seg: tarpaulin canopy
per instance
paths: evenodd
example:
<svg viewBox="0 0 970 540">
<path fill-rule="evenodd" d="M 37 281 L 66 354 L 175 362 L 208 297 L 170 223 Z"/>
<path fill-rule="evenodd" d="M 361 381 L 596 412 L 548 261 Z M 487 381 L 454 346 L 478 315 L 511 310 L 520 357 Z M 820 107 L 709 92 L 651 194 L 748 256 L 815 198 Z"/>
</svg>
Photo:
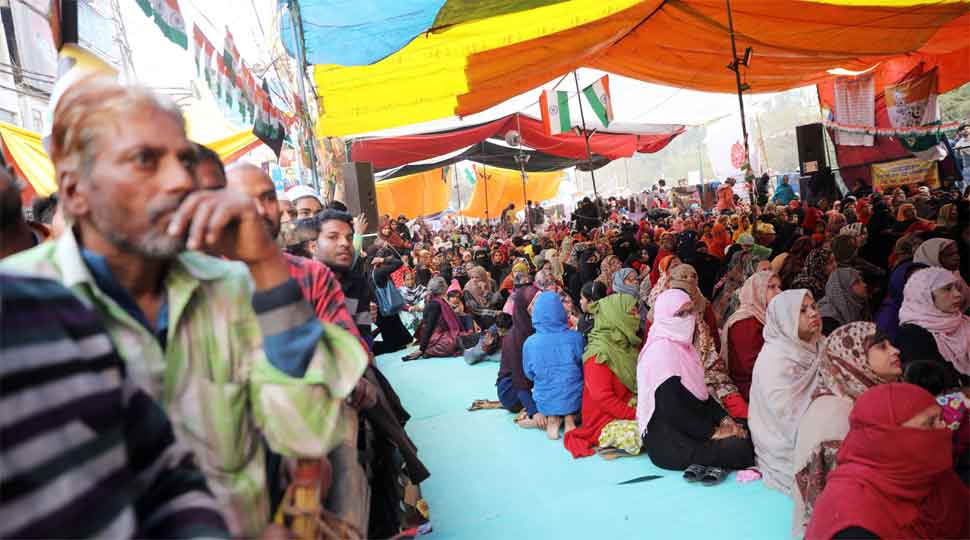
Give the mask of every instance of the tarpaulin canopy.
<svg viewBox="0 0 970 540">
<path fill-rule="evenodd" d="M 377 205 L 380 213 L 395 216 L 402 214 L 409 218 L 423 217 L 441 212 L 449 207 L 451 185 L 444 176 L 443 169 L 439 168 L 432 170 L 376 183 Z"/>
<path fill-rule="evenodd" d="M 564 172 L 536 173 L 528 173 L 524 199 L 520 171 L 482 166 L 475 166 L 477 180 L 470 200 L 459 215 L 478 218 L 498 218 L 509 203 L 514 203 L 517 210 L 522 210 L 527 200 L 531 200 L 535 205 L 556 196 L 564 176 Z M 486 198 L 488 204 L 486 213 Z"/>
<path fill-rule="evenodd" d="M 379 170 L 438 157 L 478 143 L 490 138 L 503 138 L 509 130 L 519 131 L 523 145 L 549 155 L 579 160 L 587 158 L 585 135 L 572 133 L 551 136 L 546 134 L 540 121 L 525 115 L 515 114 L 487 123 L 461 129 L 429 134 L 361 140 L 355 141 L 351 148 L 352 159 L 356 161 L 369 161 Z M 636 152 L 650 153 L 659 151 L 686 128 L 681 125 L 638 126 L 642 135 L 599 132 L 594 133 L 589 139 L 590 149 L 593 154 L 612 160 L 631 156 Z"/>
<path fill-rule="evenodd" d="M 23 129 L 8 123 L 0 122 L 0 137 L 3 143 L 5 154 L 12 162 L 18 174 L 27 181 L 34 192 L 39 196 L 46 197 L 58 190 L 54 174 L 54 168 L 42 143 L 41 134 Z M 260 144 L 259 139 L 249 130 L 244 130 L 224 138 L 204 144 L 217 153 L 224 163 L 230 163 Z"/>
<path fill-rule="evenodd" d="M 507 99 L 540 86 L 582 66 L 650 82 L 712 92 L 735 92 L 735 75 L 725 67 L 732 53 L 724 0 L 573 0 L 456 24 L 444 30 L 420 35 L 399 51 L 372 65 L 347 67 L 316 65 L 315 84 L 324 105 L 318 128 L 321 135 L 347 135 L 480 112 Z M 742 78 L 752 92 L 774 92 L 812 84 L 830 78 L 828 70 L 838 68 L 859 71 L 883 61 L 908 55 L 934 57 L 945 63 L 957 81 L 969 79 L 967 25 L 968 2 L 919 2 L 888 0 L 814 2 L 806 0 L 785 1 L 737 0 L 731 3 L 739 53 L 750 46 L 754 54 L 749 66 L 742 69 Z"/>
<path fill-rule="evenodd" d="M 460 153 L 449 155 L 441 159 L 407 165 L 398 168 L 386 169 L 380 174 L 381 180 L 399 177 L 437 168 L 467 160 L 484 165 L 508 169 L 514 169 L 519 167 L 516 157 L 520 150 L 486 141 L 483 141 Z M 523 149 L 523 153 L 528 156 L 525 166 L 526 172 L 544 172 L 557 171 L 573 167 L 577 167 L 582 170 L 589 170 L 589 163 L 587 159 L 577 159 L 554 156 L 541 152 Z M 608 164 L 611 160 L 602 156 L 592 155 L 592 168 L 597 169 Z"/>
</svg>

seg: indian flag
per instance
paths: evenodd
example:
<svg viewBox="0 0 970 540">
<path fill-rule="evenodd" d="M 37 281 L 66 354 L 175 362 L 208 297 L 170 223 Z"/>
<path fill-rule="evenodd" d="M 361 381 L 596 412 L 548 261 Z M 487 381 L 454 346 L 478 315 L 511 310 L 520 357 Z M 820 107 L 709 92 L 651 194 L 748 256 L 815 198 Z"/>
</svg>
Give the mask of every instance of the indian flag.
<svg viewBox="0 0 970 540">
<path fill-rule="evenodd" d="M 136 0 L 136 2 L 142 10 L 148 17 L 153 19 L 164 35 L 171 41 L 184 49 L 188 48 L 187 34 L 185 26 L 185 22 L 178 4 L 177 0 Z"/>
<path fill-rule="evenodd" d="M 540 98 L 540 105 L 543 123 L 546 133 L 552 135 L 569 132 L 572 128 L 570 116 L 569 103 L 569 97 L 567 92 L 544 90 Z"/>
<path fill-rule="evenodd" d="M 613 113 L 609 87 L 608 75 L 604 76 L 589 86 L 583 89 L 583 93 L 589 102 L 591 107 L 604 127 L 607 127 L 613 119 Z"/>
<path fill-rule="evenodd" d="M 926 161 L 939 161 L 945 158 L 947 151 L 938 128 L 940 121 L 938 101 L 938 68 L 934 68 L 924 74 L 904 80 L 894 85 L 887 85 L 884 90 L 887 114 L 893 128 L 930 127 L 937 126 L 935 130 L 929 130 L 922 134 L 914 133 L 898 137 L 899 142 L 915 156 Z"/>
</svg>

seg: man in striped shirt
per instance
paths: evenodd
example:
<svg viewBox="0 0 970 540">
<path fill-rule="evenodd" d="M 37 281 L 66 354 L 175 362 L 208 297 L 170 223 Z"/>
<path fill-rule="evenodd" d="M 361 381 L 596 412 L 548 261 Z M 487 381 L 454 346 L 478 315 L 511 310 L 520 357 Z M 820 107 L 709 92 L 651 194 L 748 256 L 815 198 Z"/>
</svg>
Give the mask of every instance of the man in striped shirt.
<svg viewBox="0 0 970 540">
<path fill-rule="evenodd" d="M 337 326 L 319 323 L 249 197 L 230 190 L 200 191 L 193 171 L 197 154 L 186 136 L 181 111 L 144 88 L 126 87 L 104 77 L 88 77 L 68 89 L 56 104 L 50 145 L 65 216 L 72 225 L 56 242 L 44 244 L 3 261 L 6 267 L 57 279 L 101 315 L 112 339 L 134 380 L 165 406 L 179 438 L 193 450 L 235 536 L 258 537 L 270 519 L 263 439 L 274 452 L 290 458 L 320 459 L 340 443 L 344 430 L 341 407 L 356 385 L 369 360 L 355 337 Z"/>
<path fill-rule="evenodd" d="M 187 448 L 177 442 L 165 413 L 128 375 L 97 315 L 85 307 L 69 290 L 53 281 L 7 274 L 0 276 L 0 412 L 0 538 L 226 538 L 229 532 L 204 478 Z"/>
</svg>

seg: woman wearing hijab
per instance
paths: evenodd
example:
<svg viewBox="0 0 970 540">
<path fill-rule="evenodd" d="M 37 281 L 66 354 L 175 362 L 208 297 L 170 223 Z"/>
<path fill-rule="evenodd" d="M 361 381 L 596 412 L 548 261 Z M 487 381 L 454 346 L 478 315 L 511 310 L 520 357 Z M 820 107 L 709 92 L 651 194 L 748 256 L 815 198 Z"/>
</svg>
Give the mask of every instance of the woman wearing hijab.
<svg viewBox="0 0 970 540">
<path fill-rule="evenodd" d="M 933 395 L 918 386 L 905 383 L 893 383 L 874 386 L 857 398 L 849 418 L 849 431 L 842 443 L 837 459 L 838 465 L 827 477 L 825 489 L 817 500 L 805 536 L 806 540 L 826 540 L 842 538 L 922 539 L 965 538 L 970 534 L 970 499 L 967 488 L 952 469 L 951 436 L 941 417 L 941 410 Z"/>
<path fill-rule="evenodd" d="M 887 294 L 881 304 L 876 316 L 875 322 L 879 331 L 887 335 L 893 343 L 897 343 L 897 335 L 899 327 L 899 312 L 903 302 L 905 284 L 915 271 L 928 266 L 918 263 L 907 261 L 896 267 L 891 274 Z"/>
<path fill-rule="evenodd" d="M 826 294 L 818 304 L 818 309 L 822 319 L 822 331 L 823 335 L 831 334 L 837 327 L 852 322 L 870 320 L 867 302 L 867 287 L 860 272 L 853 268 L 839 268 L 830 275 L 826 284 Z"/>
<path fill-rule="evenodd" d="M 746 280 L 757 271 L 770 268 L 769 264 L 761 257 L 757 255 L 752 251 L 742 250 L 734 254 L 725 274 L 715 286 L 712 302 L 713 306 L 713 312 L 718 322 L 723 322 L 730 316 L 737 307 L 738 303 L 736 293 Z"/>
<path fill-rule="evenodd" d="M 893 231 L 898 234 L 902 234 L 906 232 L 909 227 L 919 221 L 922 221 L 917 215 L 916 209 L 914 205 L 910 203 L 904 203 L 898 207 L 896 215 L 896 222 L 893 227 Z"/>
<path fill-rule="evenodd" d="M 723 261 L 725 258 L 725 252 L 731 243 L 731 238 L 726 229 L 721 223 L 715 223 L 712 228 L 710 241 L 706 237 L 704 242 L 708 242 L 708 252 L 712 255 Z"/>
<path fill-rule="evenodd" d="M 882 279 L 886 274 L 885 270 L 872 264 L 857 256 L 860 235 L 840 234 L 834 236 L 831 242 L 831 249 L 835 258 L 838 267 L 843 267 L 854 268 L 863 274 L 868 280 L 872 281 Z M 865 237 L 861 236 L 864 242 Z"/>
<path fill-rule="evenodd" d="M 640 354 L 637 365 L 637 386 L 639 390 L 636 415 L 644 447 L 654 464 L 664 469 L 687 470 L 685 478 L 713 484 L 722 480 L 729 469 L 743 469 L 754 464 L 751 442 L 746 433 L 709 394 L 698 352 L 692 343 L 696 320 L 691 295 L 673 288 L 659 295 L 654 311 L 654 324 L 646 344 Z"/>
<path fill-rule="evenodd" d="M 902 263 L 912 261 L 915 253 L 920 246 L 925 240 L 923 233 L 911 233 L 903 236 L 894 242 L 891 253 L 886 262 L 889 263 L 890 268 L 894 268 Z"/>
<path fill-rule="evenodd" d="M 486 270 L 480 266 L 474 266 L 469 272 L 469 279 L 464 288 L 464 302 L 466 310 L 472 315 L 480 328 L 487 329 L 491 327 L 499 311 L 495 309 L 496 302 L 494 284 Z"/>
<path fill-rule="evenodd" d="M 635 298 L 639 296 L 639 277 L 634 269 L 628 268 L 622 268 L 614 273 L 612 277 L 612 289 L 613 293 L 627 294 Z"/>
<path fill-rule="evenodd" d="M 773 271 L 765 270 L 756 273 L 746 280 L 739 292 L 740 307 L 727 319 L 720 334 L 721 344 L 720 352 L 722 360 L 727 367 L 729 376 L 746 402 L 750 399 L 751 378 L 755 363 L 764 343 L 763 332 L 767 307 L 770 301 L 781 292 L 781 280 Z"/>
<path fill-rule="evenodd" d="M 677 237 L 672 233 L 666 232 L 660 235 L 660 248 L 655 258 L 658 262 L 650 273 L 651 283 L 656 284 L 660 278 L 661 273 L 665 270 L 660 267 L 666 257 L 676 254 L 677 244 Z"/>
<path fill-rule="evenodd" d="M 920 244 L 913 254 L 913 261 L 919 263 L 929 266 L 941 267 L 954 272 L 959 272 L 961 261 L 957 245 L 954 240 L 945 238 L 932 238 Z"/>
<path fill-rule="evenodd" d="M 600 265 L 600 272 L 596 279 L 608 287 L 608 288 L 612 294 L 612 280 L 614 273 L 622 268 L 622 263 L 619 258 L 614 255 L 607 255 L 602 261 Z"/>
<path fill-rule="evenodd" d="M 806 289 L 810 291 L 815 301 L 821 300 L 825 295 L 825 291 L 828 278 L 836 269 L 836 262 L 831 250 L 825 247 L 819 247 L 812 250 L 806 258 L 804 266 L 798 275 L 792 280 L 791 287 L 797 289 Z"/>
<path fill-rule="evenodd" d="M 378 235 L 380 239 L 399 253 L 410 248 L 410 244 L 402 238 L 396 230 L 394 230 L 390 221 L 386 219 L 381 223 Z"/>
<path fill-rule="evenodd" d="M 809 406 L 816 387 L 821 322 L 811 293 L 803 288 L 781 292 L 768 305 L 764 334 L 765 342 L 753 369 L 749 408 L 749 424 L 757 458 L 757 466 L 762 474 L 765 485 L 790 496 L 793 488 L 793 458 L 797 429 L 802 416 Z"/>
<path fill-rule="evenodd" d="M 635 314 L 636 299 L 626 294 L 614 294 L 588 304 L 587 309 L 593 318 L 594 326 L 588 337 L 588 344 L 584 352 L 584 377 L 582 401 L 582 426 L 565 434 L 564 445 L 574 458 L 594 455 L 596 448 L 613 447 L 634 455 L 639 453 L 641 444 L 636 425 L 636 410 L 633 405 L 637 388 L 637 351 L 641 341 L 637 333 L 640 318 Z"/>
<path fill-rule="evenodd" d="M 511 298 L 514 304 L 512 312 L 513 324 L 511 331 L 507 333 L 503 340 L 500 366 L 496 383 L 499 399 L 504 408 L 513 412 L 522 412 L 517 420 L 521 428 L 538 427 L 544 430 L 547 426 L 545 415 L 539 412 L 531 393 L 532 383 L 525 375 L 523 368 L 522 351 L 525 340 L 535 332 L 528 308 L 539 291 L 534 285 L 526 284 L 516 289 Z"/>
<path fill-rule="evenodd" d="M 778 272 L 782 282 L 782 288 L 786 290 L 790 288 L 793 281 L 804 267 L 806 258 L 812 250 L 812 243 L 810 237 L 805 236 L 801 236 L 793 243 Z"/>
<path fill-rule="evenodd" d="M 444 298 L 448 285 L 444 278 L 438 276 L 430 280 L 428 286 L 428 297 L 423 314 L 420 333 L 419 349 L 404 357 L 405 361 L 414 360 L 419 358 L 456 356 L 461 353 L 461 346 L 458 337 L 461 332 L 460 321 L 451 306 Z"/>
<path fill-rule="evenodd" d="M 801 537 L 811 515 L 814 504 L 825 486 L 827 474 L 835 467 L 839 446 L 849 430 L 849 416 L 855 400 L 868 389 L 876 385 L 898 381 L 902 374 L 899 352 L 891 343 L 887 336 L 879 332 L 874 324 L 869 322 L 853 322 L 839 328 L 825 340 L 820 353 L 818 383 L 812 402 L 799 424 L 794 456 L 795 487 L 791 492 L 795 503 L 793 518 L 793 536 Z"/>
<path fill-rule="evenodd" d="M 959 374 L 970 375 L 970 318 L 962 312 L 966 306 L 957 281 L 961 279 L 943 268 L 931 267 L 916 271 L 905 285 L 903 302 L 899 314 L 900 325 L 896 340 L 906 364 L 919 360 L 928 360 L 952 366 Z"/>
</svg>

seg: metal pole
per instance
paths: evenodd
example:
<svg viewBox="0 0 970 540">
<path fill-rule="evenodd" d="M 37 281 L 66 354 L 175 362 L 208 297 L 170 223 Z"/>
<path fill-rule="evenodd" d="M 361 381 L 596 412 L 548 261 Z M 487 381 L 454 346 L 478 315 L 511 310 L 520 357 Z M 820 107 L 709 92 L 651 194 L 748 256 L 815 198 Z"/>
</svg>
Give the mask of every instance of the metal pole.
<svg viewBox="0 0 970 540">
<path fill-rule="evenodd" d="M 598 194 L 593 167 L 590 143 L 590 139 L 591 135 L 588 134 L 582 104 L 582 95 L 579 85 L 577 72 L 573 71 L 574 81 L 577 93 L 577 99 L 579 103 L 579 108 L 581 119 L 583 135 L 584 136 L 588 162 L 594 194 L 594 200 L 598 200 Z M 599 207 L 598 202 L 594 205 L 597 219 L 599 216 Z"/>
<path fill-rule="evenodd" d="M 454 174 L 455 188 L 457 193 L 458 203 L 458 213 L 461 224 L 464 225 L 464 221 L 462 213 L 462 206 L 460 189 L 459 180 L 457 172 L 457 164 L 453 167 L 452 167 Z"/>
<path fill-rule="evenodd" d="M 522 150 L 520 141 L 518 148 L 518 152 L 515 157 L 516 162 L 520 165 L 520 170 L 523 198 L 524 217 L 527 223 L 527 230 L 532 234 L 533 228 L 531 212 L 527 204 L 528 199 L 526 183 L 527 181 L 527 174 L 525 169 L 525 165 L 531 157 Z M 517 129 L 521 137 L 521 129 L 518 115 L 516 115 Z"/>
<path fill-rule="evenodd" d="M 750 170 L 750 155 L 743 100 L 743 93 L 740 76 L 740 69 L 738 61 L 737 51 L 730 0 L 726 0 L 730 36 L 732 51 L 732 60 L 731 65 L 736 77 L 736 86 L 738 95 L 745 154 L 745 159 Z M 754 186 L 749 182 L 749 197 L 752 207 L 754 207 Z"/>
<path fill-rule="evenodd" d="M 486 225 L 490 225 L 489 211 L 488 194 L 488 182 L 487 165 L 483 165 L 483 176 L 485 196 L 485 219 Z"/>
<path fill-rule="evenodd" d="M 311 141 L 309 145 L 310 163 L 311 172 L 314 188 L 319 194 L 320 190 L 320 184 L 317 166 L 317 160 L 313 130 L 309 127 L 309 123 L 306 117 L 307 113 L 306 108 L 308 104 L 304 79 L 306 72 L 306 60 L 304 46 L 304 38 L 302 25 L 302 21 L 298 4 L 298 0 L 290 0 L 290 12 L 294 35 L 294 39 L 297 49 L 297 58 L 299 70 L 297 78 L 298 86 L 304 106 L 302 122 L 309 133 Z"/>
</svg>

